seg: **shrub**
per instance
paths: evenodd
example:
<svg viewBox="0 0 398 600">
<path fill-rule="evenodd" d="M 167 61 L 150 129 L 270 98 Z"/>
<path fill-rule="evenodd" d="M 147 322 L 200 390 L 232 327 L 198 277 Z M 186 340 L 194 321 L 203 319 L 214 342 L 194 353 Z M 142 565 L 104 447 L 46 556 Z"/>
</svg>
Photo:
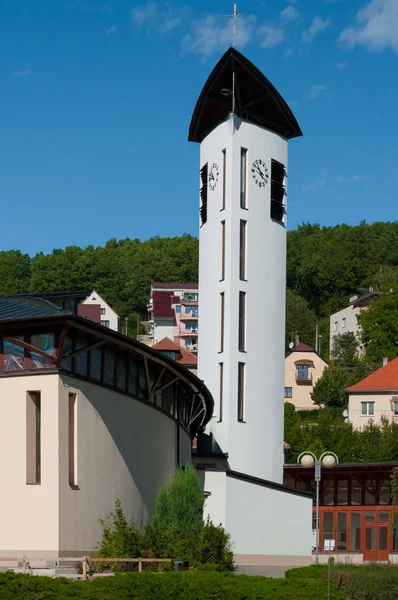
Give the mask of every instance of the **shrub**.
<svg viewBox="0 0 398 600">
<path fill-rule="evenodd" d="M 199 552 L 198 563 L 205 564 L 217 565 L 220 570 L 231 570 L 233 566 L 233 554 L 231 550 L 231 546 L 230 535 L 225 532 L 224 528 L 220 525 L 216 526 L 208 519 L 200 534 L 199 541 Z"/>
<path fill-rule="evenodd" d="M 398 570 L 396 566 L 376 565 L 338 567 L 332 570 L 332 580 L 337 588 L 345 593 L 347 597 L 353 600 L 396 600 L 398 597 Z"/>
</svg>

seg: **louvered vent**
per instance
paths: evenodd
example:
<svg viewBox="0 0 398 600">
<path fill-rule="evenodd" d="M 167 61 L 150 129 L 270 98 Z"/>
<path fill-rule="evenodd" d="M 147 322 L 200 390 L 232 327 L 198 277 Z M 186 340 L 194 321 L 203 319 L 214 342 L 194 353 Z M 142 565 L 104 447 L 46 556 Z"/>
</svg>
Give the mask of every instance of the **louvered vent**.
<svg viewBox="0 0 398 600">
<path fill-rule="evenodd" d="M 285 179 L 285 166 L 281 163 L 273 159 L 271 161 L 271 207 L 270 212 L 273 219 L 283 222 L 283 218 L 285 211 L 284 203 L 285 189 L 284 181 Z"/>
<path fill-rule="evenodd" d="M 201 185 L 200 191 L 201 205 L 200 210 L 201 226 L 207 222 L 207 204 L 208 182 L 208 164 L 206 163 L 200 171 Z"/>
</svg>

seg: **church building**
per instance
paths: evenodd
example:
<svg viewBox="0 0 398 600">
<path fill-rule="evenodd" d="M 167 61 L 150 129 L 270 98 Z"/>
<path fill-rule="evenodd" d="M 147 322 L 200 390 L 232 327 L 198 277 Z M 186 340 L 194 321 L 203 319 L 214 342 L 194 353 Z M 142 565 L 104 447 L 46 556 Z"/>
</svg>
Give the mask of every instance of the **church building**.
<svg viewBox="0 0 398 600">
<path fill-rule="evenodd" d="M 202 470 L 209 514 L 213 521 L 224 525 L 234 541 L 235 563 L 250 565 L 275 564 L 297 565 L 311 563 L 311 531 L 312 495 L 283 486 L 283 436 L 284 338 L 285 316 L 287 152 L 288 140 L 302 135 L 299 125 L 285 101 L 264 75 L 232 46 L 218 62 L 205 84 L 194 109 L 189 131 L 189 141 L 200 143 L 200 212 L 199 288 L 200 292 L 198 374 L 214 396 L 215 408 L 205 436 L 199 436 L 196 463 Z"/>
</svg>

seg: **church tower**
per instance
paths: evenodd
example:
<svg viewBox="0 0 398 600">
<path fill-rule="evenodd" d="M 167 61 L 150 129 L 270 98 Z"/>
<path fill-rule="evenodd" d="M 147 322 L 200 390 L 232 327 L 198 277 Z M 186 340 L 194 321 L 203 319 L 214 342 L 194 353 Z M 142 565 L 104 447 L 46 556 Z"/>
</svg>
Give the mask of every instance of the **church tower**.
<svg viewBox="0 0 398 600">
<path fill-rule="evenodd" d="M 289 139 L 302 135 L 296 119 L 279 93 L 259 70 L 234 48 L 230 48 L 219 61 L 207 81 L 196 104 L 189 131 L 189 141 L 200 142 L 200 248 L 199 271 L 200 307 L 199 316 L 199 357 L 198 374 L 212 392 L 215 403 L 214 415 L 209 427 L 215 446 L 228 455 L 229 469 L 281 483 L 283 475 L 283 390 L 286 266 L 287 144 Z"/>
</svg>

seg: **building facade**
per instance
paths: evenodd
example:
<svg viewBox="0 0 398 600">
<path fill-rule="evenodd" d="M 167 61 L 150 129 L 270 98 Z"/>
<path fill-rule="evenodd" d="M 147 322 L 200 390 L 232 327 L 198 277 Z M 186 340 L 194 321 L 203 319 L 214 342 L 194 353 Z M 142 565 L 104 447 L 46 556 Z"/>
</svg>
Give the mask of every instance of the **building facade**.
<svg viewBox="0 0 398 600">
<path fill-rule="evenodd" d="M 154 349 L 171 358 L 191 371 L 195 374 L 197 373 L 197 355 L 186 350 L 181 345 L 174 342 L 168 338 L 165 338 L 153 346 Z"/>
<path fill-rule="evenodd" d="M 398 358 L 396 358 L 361 381 L 354 385 L 346 389 L 348 409 L 348 420 L 352 423 L 355 428 L 360 429 L 368 422 L 372 422 L 379 425 L 383 417 L 391 423 L 398 424 Z"/>
<path fill-rule="evenodd" d="M 115 331 L 119 331 L 119 316 L 105 300 L 94 290 L 82 301 L 82 308 L 79 312 L 80 315 L 83 316 L 82 311 L 83 307 L 94 306 L 99 306 L 100 316 L 100 323 L 105 327 L 107 327 Z"/>
<path fill-rule="evenodd" d="M 331 554 L 341 562 L 348 560 L 355 563 L 366 561 L 398 562 L 398 522 L 396 517 L 392 520 L 391 487 L 390 478 L 392 470 L 397 467 L 397 463 L 362 463 L 358 464 L 338 464 L 332 469 L 322 468 L 322 475 L 320 493 L 320 532 L 319 539 L 320 563 L 326 563 L 329 557 L 329 551 L 324 549 L 326 540 L 334 540 L 334 549 Z M 314 468 L 306 469 L 302 465 L 290 464 L 284 467 L 284 484 L 309 492 L 315 492 Z M 315 533 L 315 507 L 314 505 L 313 520 L 313 528 Z"/>
<path fill-rule="evenodd" d="M 294 404 L 296 410 L 311 410 L 319 407 L 313 403 L 311 396 L 314 386 L 323 373 L 324 369 L 329 365 L 309 346 L 300 342 L 288 355 L 285 359 L 285 376 L 284 397 L 285 401 Z"/>
<path fill-rule="evenodd" d="M 374 291 L 373 288 L 369 288 L 369 292 L 361 296 L 354 295 L 350 298 L 349 303 L 346 307 L 330 316 L 330 353 L 331 359 L 333 354 L 333 340 L 337 335 L 346 333 L 348 332 L 353 333 L 358 340 L 358 352 L 359 356 L 363 356 L 365 352 L 364 348 L 359 341 L 359 337 L 360 329 L 358 323 L 357 317 L 363 310 L 367 310 L 377 296 L 379 296 L 381 292 Z"/>
<path fill-rule="evenodd" d="M 154 513 L 156 495 L 161 486 L 169 481 L 177 465 L 190 461 L 192 439 L 206 424 L 212 414 L 213 400 L 203 382 L 169 357 L 99 324 L 60 309 L 45 299 L 20 297 L 0 297 L 0 448 L 2 456 L 13 457 L 3 463 L 3 472 L 6 483 L 0 497 L 0 555 L 50 559 L 91 554 L 102 537 L 102 528 L 98 521 L 114 509 L 116 499 L 120 499 L 127 519 L 142 527 Z"/>
<path fill-rule="evenodd" d="M 207 508 L 213 521 L 223 523 L 233 538 L 236 564 L 309 564 L 311 544 L 311 502 L 309 497 L 297 496 L 283 488 L 283 404 L 280 397 L 283 386 L 285 303 L 287 140 L 302 134 L 291 111 L 277 91 L 258 69 L 234 48 L 230 48 L 220 60 L 209 77 L 199 97 L 191 120 L 189 140 L 200 143 L 200 206 L 199 285 L 200 293 L 198 375 L 211 390 L 215 401 L 215 410 L 207 431 L 211 444 L 207 449 L 198 441 L 198 464 L 204 468 L 204 486 L 208 493 Z M 214 454 L 221 456 L 219 464 L 212 458 Z"/>
<path fill-rule="evenodd" d="M 189 352 L 196 353 L 198 348 L 198 284 L 164 283 L 152 283 L 151 288 L 151 296 L 148 302 L 147 308 L 149 315 L 149 323 L 150 327 L 149 336 L 153 346 L 164 338 L 168 338 L 177 343 Z"/>
</svg>

